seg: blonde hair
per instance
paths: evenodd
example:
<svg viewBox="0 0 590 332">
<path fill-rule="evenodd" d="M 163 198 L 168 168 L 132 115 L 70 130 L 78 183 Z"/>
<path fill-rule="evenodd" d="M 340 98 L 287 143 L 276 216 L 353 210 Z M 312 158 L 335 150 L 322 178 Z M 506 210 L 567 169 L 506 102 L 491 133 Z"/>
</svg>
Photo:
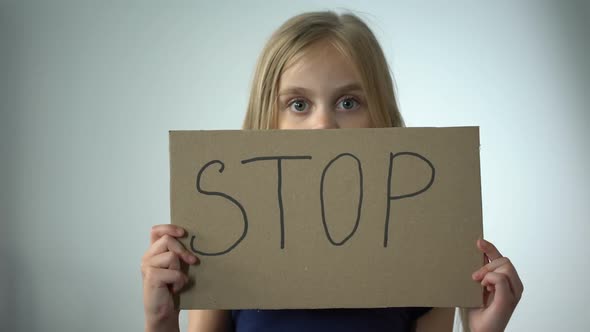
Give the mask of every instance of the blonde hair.
<svg viewBox="0 0 590 332">
<path fill-rule="evenodd" d="M 403 127 L 404 123 L 398 108 L 393 82 L 387 62 L 379 44 L 369 27 L 356 15 L 349 13 L 339 15 L 330 11 L 311 12 L 298 15 L 288 20 L 271 36 L 259 57 L 253 79 L 248 107 L 242 129 L 276 129 L 278 124 L 278 109 L 277 105 L 279 80 L 284 69 L 292 62 L 301 57 L 310 46 L 318 42 L 329 42 L 354 64 L 361 80 L 361 87 L 365 94 L 368 110 L 373 127 Z"/>
<path fill-rule="evenodd" d="M 275 31 L 266 44 L 258 60 L 253 78 L 248 106 L 242 129 L 276 129 L 278 122 L 278 111 L 277 102 L 279 81 L 283 71 L 289 64 L 303 56 L 306 50 L 315 43 L 322 42 L 330 43 L 355 64 L 367 102 L 369 113 L 373 127 L 404 127 L 404 122 L 400 113 L 390 70 L 380 45 L 369 27 L 358 17 L 351 13 L 340 14 L 330 11 L 304 13 L 289 19 Z M 464 331 L 469 331 L 467 310 L 459 307 L 457 319 L 463 324 L 454 324 Z"/>
</svg>

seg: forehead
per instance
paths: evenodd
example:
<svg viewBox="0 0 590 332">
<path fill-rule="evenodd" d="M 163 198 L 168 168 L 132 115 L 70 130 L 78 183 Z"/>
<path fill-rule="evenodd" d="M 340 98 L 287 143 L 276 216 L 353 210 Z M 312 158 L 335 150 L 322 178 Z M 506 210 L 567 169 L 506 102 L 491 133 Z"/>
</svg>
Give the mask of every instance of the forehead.
<svg viewBox="0 0 590 332">
<path fill-rule="evenodd" d="M 304 50 L 287 63 L 280 78 L 280 86 L 287 83 L 302 84 L 307 84 L 332 82 L 336 83 L 341 81 L 352 82 L 359 82 L 359 77 L 357 69 L 353 62 L 346 56 L 330 43 L 325 42 L 317 42 Z"/>
</svg>

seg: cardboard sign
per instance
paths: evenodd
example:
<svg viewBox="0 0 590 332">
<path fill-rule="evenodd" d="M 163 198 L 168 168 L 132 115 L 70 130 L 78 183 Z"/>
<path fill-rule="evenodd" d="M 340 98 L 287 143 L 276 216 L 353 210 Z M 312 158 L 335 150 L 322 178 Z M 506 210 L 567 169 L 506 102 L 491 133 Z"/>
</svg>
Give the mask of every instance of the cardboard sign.
<svg viewBox="0 0 590 332">
<path fill-rule="evenodd" d="M 189 235 L 180 241 L 201 259 L 201 265 L 185 267 L 194 283 L 183 291 L 177 299 L 180 309 L 352 308 L 405 306 L 474 307 L 482 304 L 482 288 L 471 279 L 471 274 L 482 265 L 482 256 L 476 248 L 476 240 L 482 236 L 482 223 L 478 127 L 454 128 L 391 128 L 369 129 L 233 131 L 170 131 L 171 203 L 171 222 L 186 229 Z"/>
</svg>

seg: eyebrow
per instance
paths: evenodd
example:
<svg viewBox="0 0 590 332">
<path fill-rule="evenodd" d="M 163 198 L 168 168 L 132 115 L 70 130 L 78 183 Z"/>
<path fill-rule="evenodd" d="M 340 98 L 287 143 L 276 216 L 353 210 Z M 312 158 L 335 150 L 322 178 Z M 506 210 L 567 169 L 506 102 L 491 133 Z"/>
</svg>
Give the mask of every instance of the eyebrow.
<svg viewBox="0 0 590 332">
<path fill-rule="evenodd" d="M 287 87 L 279 92 L 279 96 L 285 95 L 296 94 L 308 94 L 312 91 L 311 90 L 301 87 L 293 86 L 295 87 Z M 355 82 L 347 84 L 346 84 L 335 89 L 335 94 L 339 94 L 344 92 L 357 91 L 362 91 L 362 89 L 359 83 Z"/>
</svg>

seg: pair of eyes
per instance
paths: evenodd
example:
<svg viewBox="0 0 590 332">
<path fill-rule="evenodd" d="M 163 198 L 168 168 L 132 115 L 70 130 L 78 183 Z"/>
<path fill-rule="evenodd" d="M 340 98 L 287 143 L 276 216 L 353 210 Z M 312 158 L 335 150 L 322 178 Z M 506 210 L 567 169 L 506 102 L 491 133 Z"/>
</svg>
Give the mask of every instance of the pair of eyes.
<svg viewBox="0 0 590 332">
<path fill-rule="evenodd" d="M 360 102 L 356 98 L 351 96 L 348 96 L 341 99 L 337 102 L 337 110 L 351 111 L 356 109 L 360 106 Z M 309 103 L 304 99 L 300 98 L 296 98 L 286 103 L 289 109 L 297 113 L 302 113 L 307 111 Z"/>
</svg>

